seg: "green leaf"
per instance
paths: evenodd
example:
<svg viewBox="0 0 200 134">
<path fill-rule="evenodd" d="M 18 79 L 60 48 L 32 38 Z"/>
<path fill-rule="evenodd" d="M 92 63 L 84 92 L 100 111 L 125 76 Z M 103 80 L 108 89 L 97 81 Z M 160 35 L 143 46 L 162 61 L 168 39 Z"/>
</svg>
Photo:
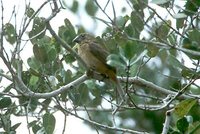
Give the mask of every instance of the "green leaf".
<svg viewBox="0 0 200 134">
<path fill-rule="evenodd" d="M 65 23 L 66 31 L 67 33 L 65 38 L 69 38 L 67 40 L 67 42 L 71 44 L 73 39 L 76 37 L 76 33 L 74 27 L 70 21 L 70 20 L 66 18 L 64 21 Z"/>
<path fill-rule="evenodd" d="M 200 37 L 199 39 L 200 35 L 200 31 L 198 29 L 194 29 L 194 30 L 188 32 L 189 36 L 188 34 L 188 39 L 189 37 L 190 41 L 194 41 L 198 43 L 198 47 L 200 43 Z"/>
<path fill-rule="evenodd" d="M 169 20 L 167 20 L 165 24 L 165 22 L 162 22 L 158 28 L 157 28 L 155 32 L 156 32 L 156 37 L 157 35 L 158 39 L 164 39 L 164 41 L 167 37 L 169 33 L 170 29 L 169 25 L 170 26 L 171 25 L 171 21 Z"/>
<path fill-rule="evenodd" d="M 75 44 L 71 41 L 76 37 L 76 33 L 74 28 L 69 19 L 66 18 L 64 21 L 65 25 L 60 26 L 58 32 L 59 37 L 60 37 L 70 45 L 71 45 Z"/>
<path fill-rule="evenodd" d="M 51 47 L 53 48 L 50 48 L 49 52 L 48 50 L 48 62 L 51 62 L 55 60 L 57 56 L 57 52 L 56 52 L 55 48 Z"/>
<path fill-rule="evenodd" d="M 187 130 L 189 126 L 189 124 L 186 118 L 187 117 L 182 117 L 184 118 L 179 119 L 176 124 L 177 127 L 180 132 L 185 133 Z"/>
<path fill-rule="evenodd" d="M 178 61 L 176 57 L 170 54 L 167 58 L 168 63 L 174 67 L 174 68 L 185 69 L 186 68 L 179 60 Z"/>
<path fill-rule="evenodd" d="M 12 129 L 10 130 L 15 131 L 21 124 L 22 123 L 18 123 L 14 125 L 10 128 Z"/>
<path fill-rule="evenodd" d="M 134 28 L 138 31 L 141 32 L 144 28 L 144 23 L 142 19 L 143 19 L 142 16 L 144 16 L 137 13 L 139 12 L 133 11 L 131 13 L 131 23 Z"/>
<path fill-rule="evenodd" d="M 29 18 L 33 16 L 32 15 L 35 13 L 34 9 L 28 6 L 27 8 L 26 6 L 26 12 L 25 13 Z"/>
<path fill-rule="evenodd" d="M 124 27 L 126 23 L 129 19 L 129 16 L 126 16 L 122 17 L 124 16 L 120 16 L 116 18 L 116 23 L 119 28 L 124 28 Z"/>
<path fill-rule="evenodd" d="M 95 5 L 93 0 L 87 0 L 85 7 L 86 12 L 91 16 L 94 16 L 96 13 L 98 9 L 99 8 Z"/>
<path fill-rule="evenodd" d="M 136 42 L 131 41 L 127 41 L 127 42 L 123 48 L 124 48 L 124 53 L 126 58 L 129 59 L 130 59 L 135 56 L 136 52 L 138 48 Z"/>
<path fill-rule="evenodd" d="M 28 128 L 32 127 L 37 124 L 38 121 L 34 120 L 28 123 Z"/>
<path fill-rule="evenodd" d="M 107 64 L 117 68 L 125 69 L 126 67 L 126 61 L 124 61 L 122 57 L 116 54 L 110 54 L 107 58 Z"/>
<path fill-rule="evenodd" d="M 193 30 L 189 32 L 188 38 L 184 38 L 182 42 L 182 47 L 188 49 L 195 51 L 198 51 L 196 52 L 200 51 L 200 44 L 199 46 L 200 42 L 200 39 L 198 38 L 200 35 L 200 31 L 196 30 Z M 199 60 L 200 56 L 197 56 L 190 53 L 185 52 L 189 57 L 195 59 Z"/>
<path fill-rule="evenodd" d="M 11 123 L 10 114 L 4 114 L 0 116 L 1 122 L 3 124 L 2 127 L 6 132 L 10 132 L 11 130 Z"/>
<path fill-rule="evenodd" d="M 27 62 L 28 64 L 32 69 L 37 71 L 40 67 L 41 65 L 39 61 L 34 57 L 29 57 L 31 58 L 28 58 Z"/>
<path fill-rule="evenodd" d="M 174 109 L 174 113 L 180 118 L 184 117 L 186 114 L 187 116 L 187 114 L 196 103 L 198 101 L 195 99 L 189 99 L 182 101 L 177 105 L 176 105 Z"/>
<path fill-rule="evenodd" d="M 164 4 L 170 1 L 171 0 L 152 0 L 151 3 L 161 5 L 159 4 Z"/>
<path fill-rule="evenodd" d="M 200 132 L 200 122 L 198 121 L 194 123 L 193 122 L 192 127 L 190 133 L 191 134 L 199 134 Z"/>
<path fill-rule="evenodd" d="M 14 83 L 12 83 L 8 85 L 3 91 L 5 93 L 10 92 L 10 90 L 14 87 Z"/>
<path fill-rule="evenodd" d="M 37 83 L 39 79 L 40 78 L 34 75 L 31 75 L 31 77 L 29 83 L 31 86 L 35 86 Z"/>
<path fill-rule="evenodd" d="M 88 88 L 86 84 L 82 83 L 83 84 L 79 85 L 78 89 L 74 90 L 74 91 L 69 93 L 69 96 L 71 100 L 72 100 L 74 105 L 80 106 L 87 105 L 87 104 L 89 101 L 90 96 L 89 98 L 89 92 Z"/>
<path fill-rule="evenodd" d="M 135 56 L 131 58 L 130 62 L 130 66 L 131 66 L 137 62 L 143 57 L 146 55 L 147 51 L 146 50 L 139 52 L 141 51 L 137 50 L 139 51 Z"/>
<path fill-rule="evenodd" d="M 148 51 L 147 55 L 152 58 L 153 57 L 157 56 L 158 52 L 159 52 L 159 48 L 152 44 L 148 44 L 150 45 L 147 45 L 147 49 Z"/>
<path fill-rule="evenodd" d="M 198 77 L 198 73 L 196 73 L 196 72 L 191 70 L 187 68 L 183 68 L 185 69 L 182 69 L 181 73 L 183 77 L 188 78 L 194 77 L 196 74 Z"/>
<path fill-rule="evenodd" d="M 134 29 L 134 27 L 131 23 L 127 25 L 124 29 L 125 32 L 128 36 L 133 37 L 135 36 L 136 32 L 135 33 L 136 29 Z"/>
<path fill-rule="evenodd" d="M 36 134 L 39 132 L 41 132 L 39 131 L 43 128 L 41 126 L 36 124 L 36 126 L 35 124 L 32 128 L 33 133 Z"/>
<path fill-rule="evenodd" d="M 10 97 L 3 97 L 0 101 L 0 109 L 6 108 L 10 106 L 12 103 L 12 101 Z"/>
<path fill-rule="evenodd" d="M 66 54 L 64 57 L 64 59 L 67 64 L 70 63 L 74 62 L 76 60 L 75 57 L 70 54 Z"/>
<path fill-rule="evenodd" d="M 76 13 L 78 10 L 79 4 L 77 0 L 74 0 L 71 8 L 69 9 L 73 12 Z"/>
<path fill-rule="evenodd" d="M 14 44 L 15 43 L 17 38 L 16 37 L 16 30 L 12 24 L 10 23 L 6 23 L 4 26 L 4 30 L 5 34 L 4 32 L 5 39 L 11 44 Z"/>
<path fill-rule="evenodd" d="M 184 26 L 184 24 L 185 18 L 178 18 L 176 21 L 176 27 L 177 29 L 185 27 Z"/>
<path fill-rule="evenodd" d="M 48 56 L 45 46 L 38 46 L 36 43 L 33 47 L 33 52 L 36 59 L 37 60 L 44 64 L 45 62 L 46 64 L 48 60 Z"/>
<path fill-rule="evenodd" d="M 129 59 L 126 61 L 130 61 L 129 62 L 130 65 L 131 63 L 131 65 L 135 63 L 139 60 L 145 55 L 147 51 L 145 49 L 144 51 L 144 46 L 135 41 L 127 41 L 122 47 L 123 52 L 120 53 L 126 58 L 123 59 Z M 128 62 L 125 62 L 127 63 L 128 63 Z"/>
<path fill-rule="evenodd" d="M 198 0 L 191 0 L 193 1 L 189 0 L 188 0 L 185 5 L 185 10 L 184 10 L 187 15 L 193 15 L 197 12 L 200 5 L 200 1 Z"/>
<path fill-rule="evenodd" d="M 40 38 L 44 37 L 45 33 L 46 29 L 45 31 L 46 23 L 44 18 L 36 17 L 35 17 L 33 21 L 33 24 L 32 29 L 29 33 L 29 38 L 30 38 L 32 43 L 35 44 L 37 41 L 37 39 L 42 39 Z"/>
<path fill-rule="evenodd" d="M 55 124 L 56 120 L 54 116 L 52 115 L 54 114 L 46 113 L 43 115 L 43 126 L 45 130 L 46 133 L 49 134 L 53 134 L 53 132 L 55 128 Z"/>
</svg>

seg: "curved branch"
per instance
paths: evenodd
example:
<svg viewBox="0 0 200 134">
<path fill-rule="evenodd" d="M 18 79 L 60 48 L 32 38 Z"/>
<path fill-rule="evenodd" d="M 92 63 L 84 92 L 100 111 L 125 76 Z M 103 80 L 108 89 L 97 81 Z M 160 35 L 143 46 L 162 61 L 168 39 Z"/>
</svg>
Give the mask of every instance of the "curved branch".
<svg viewBox="0 0 200 134">
<path fill-rule="evenodd" d="M 127 39 L 134 41 L 140 42 L 146 44 L 150 45 L 151 44 L 161 47 L 168 48 L 176 49 L 185 53 L 191 54 L 196 56 L 200 56 L 200 52 L 196 51 L 183 48 L 179 47 L 175 45 L 171 45 L 160 42 L 153 41 L 147 40 L 142 40 L 128 36 L 129 35 L 125 35 Z"/>
<path fill-rule="evenodd" d="M 17 91 L 21 92 L 24 95 L 28 97 L 43 98 L 47 98 L 54 97 L 65 91 L 70 90 L 71 90 L 76 86 L 77 86 L 83 82 L 84 81 L 88 79 L 89 78 L 85 75 L 87 74 L 83 75 L 77 79 L 73 81 L 72 82 L 67 84 L 68 85 L 63 86 L 58 89 L 51 92 L 45 93 L 36 93 L 32 91 L 25 85 L 21 79 L 15 76 L 14 81 L 15 79 L 15 83 L 17 87 Z"/>
<path fill-rule="evenodd" d="M 172 94 L 170 95 L 175 95 L 178 93 L 176 92 L 172 91 L 159 86 L 151 82 L 145 80 L 139 77 L 130 77 L 129 79 L 129 83 L 135 84 L 135 85 L 148 88 L 159 92 L 162 93 L 166 94 L 167 95 Z M 127 81 L 127 78 L 126 77 L 122 77 L 118 79 L 120 79 L 120 81 L 125 82 Z M 183 94 L 181 95 L 180 96 L 180 97 L 187 98 L 191 98 L 191 96 Z"/>
<path fill-rule="evenodd" d="M 17 86 L 17 90 L 23 94 L 24 95 L 28 97 L 43 98 L 48 98 L 56 96 L 63 92 L 68 90 L 72 90 L 75 87 L 79 85 L 86 80 L 90 78 L 85 74 L 83 75 L 77 79 L 66 85 L 61 87 L 58 89 L 48 93 L 36 93 L 32 91 L 25 85 L 21 79 L 15 76 L 15 83 Z M 166 89 L 154 84 L 154 83 L 147 81 L 139 77 L 130 77 L 128 81 L 131 83 L 141 87 L 145 87 L 159 92 L 167 95 L 171 94 L 172 95 L 177 95 L 177 92 L 176 92 Z M 200 98 L 200 96 L 196 96 L 188 94 L 181 94 L 180 97 L 185 98 L 191 98 L 193 97 Z M 92 77 L 98 80 L 102 80 L 103 78 L 103 76 L 99 74 L 94 73 L 94 74 Z M 118 79 L 122 82 L 126 82 L 127 80 L 127 78 L 125 77 L 118 77 Z M 108 79 L 104 79 L 104 81 L 109 81 Z"/>
</svg>

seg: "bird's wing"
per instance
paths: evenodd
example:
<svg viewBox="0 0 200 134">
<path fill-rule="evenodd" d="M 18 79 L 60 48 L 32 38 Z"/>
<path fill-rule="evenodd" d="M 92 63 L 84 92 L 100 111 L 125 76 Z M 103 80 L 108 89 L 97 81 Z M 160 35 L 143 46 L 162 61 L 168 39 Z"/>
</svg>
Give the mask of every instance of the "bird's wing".
<svg viewBox="0 0 200 134">
<path fill-rule="evenodd" d="M 109 54 L 109 52 L 107 51 L 98 44 L 94 42 L 92 42 L 89 44 L 90 50 L 93 50 L 91 52 L 95 57 L 101 61 L 102 61 L 103 65 L 104 63 L 105 65 L 116 73 L 116 68 L 111 66 L 106 63 L 107 62 L 106 59 Z"/>
<path fill-rule="evenodd" d="M 89 44 L 90 49 L 92 54 L 101 61 L 106 64 L 106 59 L 109 54 L 108 52 L 96 43 L 93 42 Z"/>
</svg>

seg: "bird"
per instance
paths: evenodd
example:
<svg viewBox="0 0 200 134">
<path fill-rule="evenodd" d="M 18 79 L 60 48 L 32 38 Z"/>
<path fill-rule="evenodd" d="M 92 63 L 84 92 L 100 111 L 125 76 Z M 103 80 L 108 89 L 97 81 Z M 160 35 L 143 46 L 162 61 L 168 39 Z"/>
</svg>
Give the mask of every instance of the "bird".
<svg viewBox="0 0 200 134">
<path fill-rule="evenodd" d="M 116 68 L 107 64 L 107 60 L 106 60 L 109 53 L 96 39 L 95 37 L 90 34 L 86 33 L 82 33 L 78 35 L 78 36 L 74 38 L 73 42 L 77 43 L 78 44 L 77 49 L 78 47 L 78 54 L 86 64 L 87 68 L 99 73 L 107 77 L 115 83 L 116 83 L 117 90 L 119 95 L 122 100 L 124 99 L 124 94 L 125 96 L 124 90 L 122 89 L 116 74 Z"/>
</svg>

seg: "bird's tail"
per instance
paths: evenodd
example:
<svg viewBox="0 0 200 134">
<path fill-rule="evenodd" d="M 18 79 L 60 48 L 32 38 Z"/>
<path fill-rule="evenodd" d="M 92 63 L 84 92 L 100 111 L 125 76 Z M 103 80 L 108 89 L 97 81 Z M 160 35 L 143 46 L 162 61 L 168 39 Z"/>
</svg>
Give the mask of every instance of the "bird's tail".
<svg viewBox="0 0 200 134">
<path fill-rule="evenodd" d="M 111 80 L 112 78 L 112 82 L 113 80 L 116 84 L 117 91 L 119 95 L 121 100 L 125 100 L 125 92 L 122 87 L 118 79 L 117 78 L 116 73 L 113 71 L 108 71 L 107 74 L 110 78 Z"/>
<path fill-rule="evenodd" d="M 124 101 L 125 99 L 125 92 L 122 87 L 118 79 L 116 81 L 116 85 L 117 91 L 119 95 L 121 100 Z"/>
</svg>

